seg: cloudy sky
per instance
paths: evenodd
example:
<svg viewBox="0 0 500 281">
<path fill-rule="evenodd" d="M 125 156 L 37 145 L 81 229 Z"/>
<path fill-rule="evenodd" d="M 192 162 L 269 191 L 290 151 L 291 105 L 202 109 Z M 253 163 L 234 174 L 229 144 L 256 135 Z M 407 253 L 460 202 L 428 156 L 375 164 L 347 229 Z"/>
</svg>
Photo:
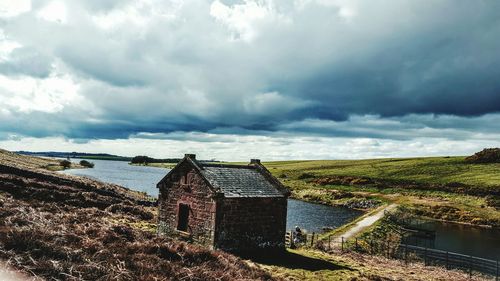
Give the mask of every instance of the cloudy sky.
<svg viewBox="0 0 500 281">
<path fill-rule="evenodd" d="M 11 150 L 108 152 L 123 155 L 145 154 L 156 157 L 178 157 L 185 153 L 197 153 L 202 158 L 237 160 L 258 157 L 267 160 L 292 159 L 337 159 L 434 155 L 466 155 L 486 147 L 500 147 L 500 0 L 411 0 L 362 1 L 352 0 L 206 0 L 87 0 L 83 1 L 41 0 L 0 0 L 0 147 Z"/>
</svg>

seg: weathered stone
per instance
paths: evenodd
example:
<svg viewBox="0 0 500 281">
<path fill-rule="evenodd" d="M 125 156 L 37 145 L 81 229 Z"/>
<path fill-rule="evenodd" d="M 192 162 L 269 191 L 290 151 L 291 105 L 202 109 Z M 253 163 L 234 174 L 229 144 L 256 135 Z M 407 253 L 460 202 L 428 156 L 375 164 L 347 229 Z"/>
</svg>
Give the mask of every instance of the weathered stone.
<svg viewBox="0 0 500 281">
<path fill-rule="evenodd" d="M 265 249 L 284 249 L 284 243 L 288 190 L 263 167 L 257 159 L 247 166 L 217 165 L 202 164 L 195 160 L 194 155 L 187 155 L 184 159 L 158 183 L 159 193 L 159 214 L 158 233 L 165 235 L 181 235 L 206 246 L 235 252 L 242 251 L 253 251 Z M 179 208 L 189 208 L 186 231 L 179 230 L 185 225 Z"/>
</svg>

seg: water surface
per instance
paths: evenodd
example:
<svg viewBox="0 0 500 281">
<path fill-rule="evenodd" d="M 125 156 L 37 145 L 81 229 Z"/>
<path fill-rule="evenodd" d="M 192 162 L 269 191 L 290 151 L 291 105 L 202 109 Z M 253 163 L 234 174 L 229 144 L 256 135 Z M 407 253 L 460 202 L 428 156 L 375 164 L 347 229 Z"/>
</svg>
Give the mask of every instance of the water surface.
<svg viewBox="0 0 500 281">
<path fill-rule="evenodd" d="M 118 184 L 134 190 L 147 192 L 148 194 L 156 197 L 159 193 L 155 185 L 171 170 L 162 168 L 143 166 L 133 166 L 123 161 L 95 160 L 89 159 L 96 165 L 91 169 L 70 169 L 61 172 L 81 176 L 87 176 L 105 182 Z M 328 206 L 317 204 L 309 203 L 297 200 L 289 199 L 287 213 L 287 229 L 289 230 L 298 226 L 310 232 L 321 232 L 324 227 L 331 228 L 336 228 L 353 220 L 364 212 L 345 208 Z M 71 159 L 75 162 L 79 162 L 82 159 Z"/>
<path fill-rule="evenodd" d="M 363 214 L 363 212 L 346 208 L 328 206 L 319 204 L 315 204 L 293 199 L 288 199 L 287 218 L 287 230 L 292 230 L 296 225 L 310 232 L 322 232 L 324 227 L 334 229 L 352 221 Z"/>
<path fill-rule="evenodd" d="M 500 229 L 478 227 L 437 221 L 430 221 L 425 224 L 425 228 L 436 231 L 436 237 L 434 241 L 431 241 L 423 239 L 418 239 L 414 237 L 409 237 L 406 243 L 419 246 L 434 248 L 442 250 L 480 257 L 495 260 L 500 259 Z"/>
<path fill-rule="evenodd" d="M 84 169 L 71 169 L 62 171 L 62 173 L 81 176 L 86 176 L 105 182 L 117 184 L 134 190 L 146 192 L 148 194 L 157 198 L 158 192 L 156 185 L 171 169 L 143 166 L 137 166 L 129 165 L 128 162 L 122 161 L 98 160 L 89 159 L 87 160 L 95 164 L 94 168 Z M 73 162 L 78 162 L 82 159 L 72 159 Z"/>
<path fill-rule="evenodd" d="M 427 227 L 436 230 L 436 241 L 424 244 L 423 240 L 415 241 L 410 239 L 409 243 L 423 246 L 427 245 L 443 250 L 492 259 L 500 259 L 500 229 L 488 229 L 433 221 L 428 223 Z M 143 166 L 134 166 L 122 161 L 96 160 L 88 160 L 95 164 L 94 169 L 74 169 L 62 171 L 64 173 L 91 177 L 101 181 L 118 184 L 134 190 L 143 191 L 155 197 L 159 194 L 155 185 L 168 173 L 169 169 Z M 324 227 L 336 228 L 352 221 L 362 215 L 361 211 L 338 207 L 334 207 L 304 202 L 299 200 L 289 199 L 287 214 L 287 230 L 293 229 L 296 225 L 311 232 L 321 232 Z M 76 162 L 81 159 L 72 159 Z"/>
</svg>

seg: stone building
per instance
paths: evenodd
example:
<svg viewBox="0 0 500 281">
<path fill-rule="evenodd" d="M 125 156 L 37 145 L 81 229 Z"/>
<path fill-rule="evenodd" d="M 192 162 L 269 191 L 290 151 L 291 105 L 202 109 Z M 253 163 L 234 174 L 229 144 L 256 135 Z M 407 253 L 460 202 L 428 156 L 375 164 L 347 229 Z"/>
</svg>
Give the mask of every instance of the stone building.
<svg viewBox="0 0 500 281">
<path fill-rule="evenodd" d="M 193 154 L 187 154 L 157 185 L 159 189 L 159 217 L 158 230 L 159 234 L 174 235 L 181 235 L 212 248 L 235 252 L 254 251 L 264 249 L 284 249 L 284 240 L 286 228 L 287 200 L 289 192 L 257 159 L 253 159 L 248 165 L 234 165 L 210 164 L 199 162 Z"/>
</svg>

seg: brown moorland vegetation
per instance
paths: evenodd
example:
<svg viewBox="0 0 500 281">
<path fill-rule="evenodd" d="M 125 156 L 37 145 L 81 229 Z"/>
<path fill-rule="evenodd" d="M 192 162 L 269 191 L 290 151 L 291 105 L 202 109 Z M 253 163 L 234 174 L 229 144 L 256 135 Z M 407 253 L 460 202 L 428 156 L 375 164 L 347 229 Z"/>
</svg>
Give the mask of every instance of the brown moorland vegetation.
<svg viewBox="0 0 500 281">
<path fill-rule="evenodd" d="M 289 280 L 469 280 L 468 274 L 419 265 L 407 265 L 394 261 L 366 255 L 335 252 L 326 253 L 308 249 L 290 250 L 281 257 L 276 258 L 270 257 L 250 262 L 220 251 L 213 251 L 177 240 L 155 236 L 155 209 L 148 200 L 144 200 L 143 195 L 116 185 L 103 183 L 90 179 L 58 174 L 44 170 L 45 159 L 28 159 L 31 163 L 25 162 L 14 155 L 15 163 L 11 165 L 0 149 L 0 278 L 6 272 L 10 275 L 11 271 L 2 266 L 19 270 L 37 280 L 270 280 L 283 278 Z M 343 193 L 334 193 L 333 197 L 345 197 Z M 473 276 L 473 280 L 481 280 L 480 276 Z"/>
<path fill-rule="evenodd" d="M 0 258 L 10 266 L 40 279 L 53 280 L 270 280 L 274 279 L 267 273 L 230 254 L 218 251 L 211 251 L 202 247 L 166 238 L 157 237 L 154 231 L 155 216 L 152 208 L 147 206 L 147 202 L 138 200 L 131 191 L 119 186 L 101 183 L 93 180 L 61 175 L 45 171 L 29 169 L 18 163 L 9 166 L 5 161 L 0 164 Z"/>
<path fill-rule="evenodd" d="M 42 169 L 45 170 L 53 170 L 51 171 L 63 170 L 64 168 L 61 163 L 62 161 L 57 159 L 49 158 L 45 158 L 22 155 L 1 149 L 0 150 L 0 164 L 8 165 L 8 166 L 21 168 L 25 169 L 38 170 Z M 84 167 L 77 163 L 71 163 L 71 168 L 82 168 Z"/>
<path fill-rule="evenodd" d="M 500 163 L 500 148 L 486 148 L 479 152 L 478 152 L 471 156 L 465 158 L 466 161 L 470 163 Z"/>
</svg>

